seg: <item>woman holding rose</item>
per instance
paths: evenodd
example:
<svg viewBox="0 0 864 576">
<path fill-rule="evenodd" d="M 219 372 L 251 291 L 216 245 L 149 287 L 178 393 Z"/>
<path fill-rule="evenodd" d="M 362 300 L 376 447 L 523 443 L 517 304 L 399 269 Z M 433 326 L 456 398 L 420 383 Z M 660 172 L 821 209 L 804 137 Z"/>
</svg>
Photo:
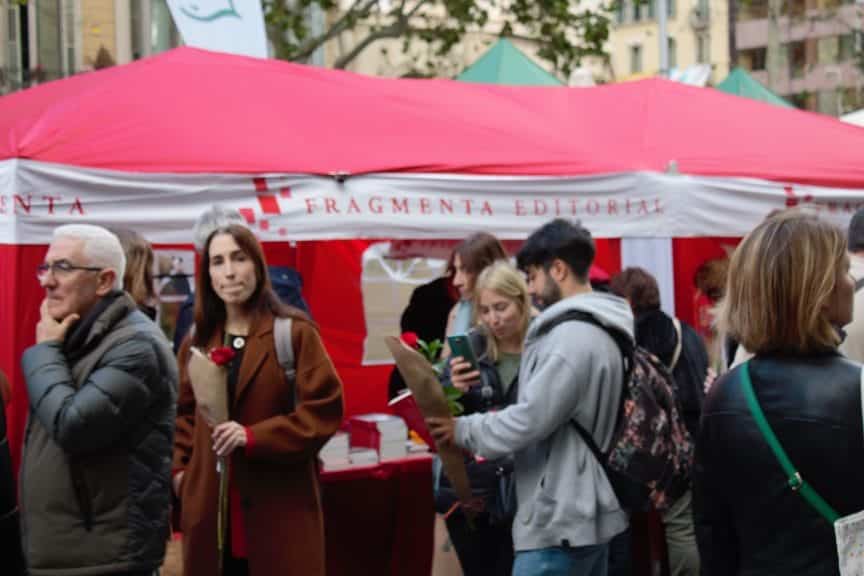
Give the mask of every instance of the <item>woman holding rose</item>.
<svg viewBox="0 0 864 576">
<path fill-rule="evenodd" d="M 197 283 L 194 332 L 187 337 L 178 355 L 181 376 L 174 449 L 174 489 L 182 505 L 184 573 L 188 576 L 217 574 L 221 563 L 225 575 L 250 574 L 254 576 L 284 573 L 311 575 L 324 574 L 324 530 L 316 471 L 318 450 L 340 426 L 343 412 L 341 382 L 325 350 L 314 324 L 299 311 L 282 304 L 272 289 L 260 244 L 245 226 L 233 225 L 213 231 L 205 244 Z M 227 377 L 228 421 L 211 428 L 201 410 L 197 410 L 189 367 L 192 346 L 213 357 L 214 350 L 228 346 L 234 353 L 225 366 Z M 292 387 L 278 361 L 273 328 L 277 318 L 291 318 L 291 344 L 294 352 L 296 380 Z M 228 462 L 228 491 L 222 559 L 218 553 L 217 522 L 219 503 L 218 457 Z"/>
</svg>

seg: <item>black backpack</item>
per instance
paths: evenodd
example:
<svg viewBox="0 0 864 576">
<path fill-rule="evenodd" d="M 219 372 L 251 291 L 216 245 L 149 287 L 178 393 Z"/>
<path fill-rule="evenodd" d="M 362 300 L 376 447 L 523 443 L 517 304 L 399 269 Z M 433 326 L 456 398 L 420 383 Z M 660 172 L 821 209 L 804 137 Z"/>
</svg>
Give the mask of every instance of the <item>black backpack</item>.
<svg viewBox="0 0 864 576">
<path fill-rule="evenodd" d="M 547 333 L 562 322 L 577 321 L 590 323 L 604 330 L 618 345 L 624 360 L 625 382 L 615 428 L 609 449 L 605 454 L 600 450 L 591 434 L 578 422 L 571 420 L 572 425 L 601 464 L 622 506 L 629 510 L 645 510 L 649 504 L 658 510 L 665 510 L 688 489 L 693 459 L 693 444 L 684 423 L 675 393 L 674 380 L 667 367 L 655 356 L 641 347 L 636 346 L 626 334 L 605 325 L 587 311 L 570 311 L 544 325 L 538 334 Z"/>
</svg>

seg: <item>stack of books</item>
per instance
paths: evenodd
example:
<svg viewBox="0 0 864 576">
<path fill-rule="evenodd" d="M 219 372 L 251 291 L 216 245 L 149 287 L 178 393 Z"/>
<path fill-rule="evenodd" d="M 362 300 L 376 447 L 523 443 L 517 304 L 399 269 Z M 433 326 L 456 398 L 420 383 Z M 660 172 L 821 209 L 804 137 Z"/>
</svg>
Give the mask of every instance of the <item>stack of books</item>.
<svg viewBox="0 0 864 576">
<path fill-rule="evenodd" d="M 378 454 L 376 450 L 368 448 L 352 448 L 350 451 L 350 460 L 352 466 L 366 466 L 378 464 L 379 460 Z"/>
<path fill-rule="evenodd" d="M 349 450 L 349 435 L 345 432 L 336 432 L 330 439 L 321 449 L 318 455 L 323 470 L 336 470 L 346 468 L 351 465 Z"/>
<path fill-rule="evenodd" d="M 408 430 L 403 419 L 394 415 L 377 413 L 353 416 L 350 421 L 351 437 L 351 448 L 367 448 L 377 451 L 380 461 L 385 461 L 404 458 L 407 452 L 406 445 Z"/>
</svg>

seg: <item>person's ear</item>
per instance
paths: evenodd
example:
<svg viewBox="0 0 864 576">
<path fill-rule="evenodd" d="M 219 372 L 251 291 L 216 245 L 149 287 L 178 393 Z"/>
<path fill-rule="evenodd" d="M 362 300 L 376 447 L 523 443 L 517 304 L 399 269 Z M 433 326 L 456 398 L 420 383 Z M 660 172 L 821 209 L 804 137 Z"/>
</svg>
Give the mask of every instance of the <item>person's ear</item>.
<svg viewBox="0 0 864 576">
<path fill-rule="evenodd" d="M 567 279 L 570 271 L 568 266 L 560 259 L 555 258 L 552 262 L 549 269 L 549 275 L 556 283 L 561 284 Z"/>
<path fill-rule="evenodd" d="M 97 295 L 101 297 L 106 295 L 113 290 L 116 279 L 116 272 L 112 269 L 104 269 L 98 273 L 97 280 L 97 289 L 96 291 Z"/>
</svg>

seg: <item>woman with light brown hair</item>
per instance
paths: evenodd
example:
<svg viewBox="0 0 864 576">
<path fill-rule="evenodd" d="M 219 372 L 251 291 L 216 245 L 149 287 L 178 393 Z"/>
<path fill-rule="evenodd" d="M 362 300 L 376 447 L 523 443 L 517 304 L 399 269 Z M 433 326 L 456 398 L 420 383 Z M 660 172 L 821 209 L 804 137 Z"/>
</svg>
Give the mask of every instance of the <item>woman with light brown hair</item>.
<svg viewBox="0 0 864 576">
<path fill-rule="evenodd" d="M 473 323 L 474 314 L 473 305 L 474 285 L 478 276 L 484 269 L 495 261 L 507 259 L 507 255 L 501 243 L 494 235 L 484 232 L 479 232 L 471 235 L 454 247 L 452 259 L 453 265 L 453 286 L 458 290 L 460 299 L 453 307 L 448 318 L 446 335 L 466 333 Z"/>
<path fill-rule="evenodd" d="M 153 275 L 154 259 L 154 253 L 150 242 L 138 233 L 130 229 L 112 229 L 120 242 L 126 257 L 126 267 L 123 277 L 123 289 L 130 294 L 140 310 L 152 320 L 156 319 L 158 302 L 155 291 Z"/>
<path fill-rule="evenodd" d="M 864 434 L 862 430 L 861 365 L 844 358 L 838 351 L 843 326 L 851 320 L 854 283 L 850 275 L 844 234 L 838 228 L 818 218 L 793 211 L 776 214 L 763 222 L 745 238 L 731 259 L 725 299 L 720 310 L 721 327 L 756 356 L 717 380 L 704 404 L 697 446 L 695 477 L 697 522 L 704 564 L 710 574 L 787 575 L 838 575 L 837 548 L 830 514 L 844 516 L 864 509 Z M 813 504 L 803 486 L 809 486 L 829 507 L 824 509 Z M 784 451 L 793 468 L 781 464 L 780 451 Z"/>
</svg>

